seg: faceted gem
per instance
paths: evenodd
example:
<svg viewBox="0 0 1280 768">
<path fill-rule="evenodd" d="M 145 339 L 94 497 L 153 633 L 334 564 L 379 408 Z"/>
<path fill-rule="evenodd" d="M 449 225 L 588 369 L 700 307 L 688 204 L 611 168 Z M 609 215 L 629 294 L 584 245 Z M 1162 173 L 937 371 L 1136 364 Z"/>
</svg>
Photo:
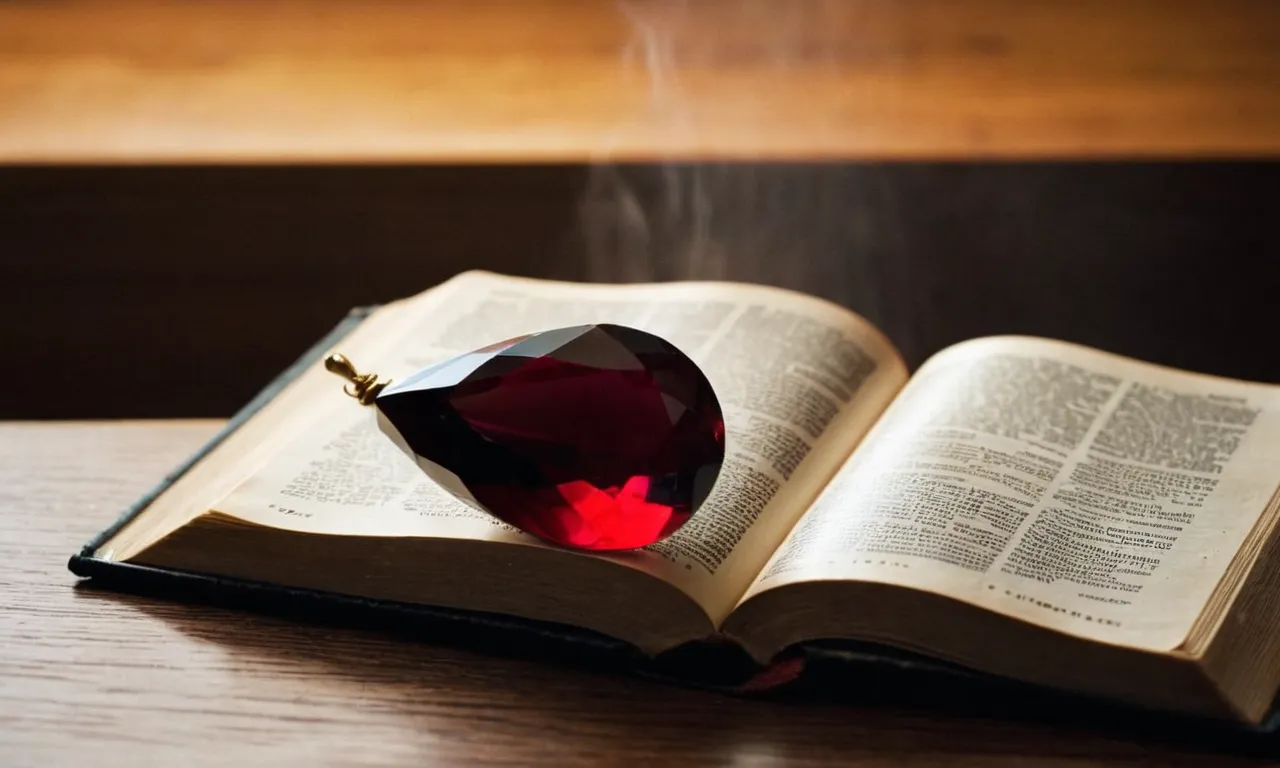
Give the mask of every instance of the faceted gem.
<svg viewBox="0 0 1280 768">
<path fill-rule="evenodd" d="M 600 324 L 564 328 L 518 337 L 433 365 L 389 386 L 375 399 L 380 427 L 436 481 L 459 498 L 528 533 L 564 546 L 593 550 L 617 550 L 644 547 L 670 535 L 689 519 L 713 487 L 724 458 L 724 426 L 721 408 L 707 378 L 686 355 L 666 341 L 648 333 L 623 326 Z"/>
</svg>

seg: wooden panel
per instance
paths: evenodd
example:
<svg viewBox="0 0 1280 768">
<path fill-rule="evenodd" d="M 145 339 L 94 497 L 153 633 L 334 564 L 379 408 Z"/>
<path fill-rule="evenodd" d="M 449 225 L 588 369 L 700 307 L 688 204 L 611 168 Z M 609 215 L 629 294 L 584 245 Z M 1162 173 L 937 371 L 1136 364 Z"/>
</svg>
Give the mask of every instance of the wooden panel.
<svg viewBox="0 0 1280 768">
<path fill-rule="evenodd" d="M 552 250 L 571 228 L 582 173 L 562 168 L 435 169 L 256 169 L 252 168 L 54 169 L 0 169 L 0 281 L 9 291 L 0 309 L 0 345 L 20 369 L 41 372 L 42 383 L 17 398 L 0 395 L 0 413 L 21 418 L 228 415 L 342 318 L 352 306 L 378 303 L 416 292 L 469 268 L 483 267 L 518 274 L 544 274 Z M 156 382 L 140 397 L 134 380 L 146 370 Z"/>
<path fill-rule="evenodd" d="M 78 589 L 63 565 L 70 553 L 214 432 L 217 422 L 0 425 L 0 557 L 6 573 L 0 584 L 0 752 L 6 765 L 520 765 L 633 765 L 978 766 L 1265 765 L 1245 755 L 1267 744 L 1224 741 L 1185 727 L 1142 727 L 1077 706 L 1050 717 L 1030 716 L 1018 704 L 968 696 L 944 705 L 923 687 L 870 684 L 865 677 L 838 690 L 815 691 L 782 701 L 749 700 L 630 678 L 508 644 L 485 634 L 413 642 L 389 632 Z"/>
<path fill-rule="evenodd" d="M 764 282 L 817 294 L 854 308 L 885 329 L 914 366 L 947 344 L 987 333 L 1028 333 L 1062 338 L 1166 364 L 1243 378 L 1280 382 L 1274 303 L 1280 278 L 1280 164 L 1067 164 L 1042 165 L 714 165 L 626 167 L 592 177 L 581 167 L 0 169 L 0 349 L 25 383 L 0 395 L 0 418 L 228 416 L 350 308 L 409 295 L 470 267 L 537 276 L 613 281 L 715 278 Z M 141 398 L 135 379 L 144 370 L 155 377 Z"/>
<path fill-rule="evenodd" d="M 1079 0 L 1068 2 L 993 0 L 831 0 L 676 2 L 661 0 L 543 0 L 519 2 L 347 2 L 343 0 L 173 3 L 20 0 L 0 4 L 0 162 L 479 162 L 683 158 L 915 158 L 1277 155 L 1280 148 L 1280 5 L 1272 0 Z"/>
</svg>

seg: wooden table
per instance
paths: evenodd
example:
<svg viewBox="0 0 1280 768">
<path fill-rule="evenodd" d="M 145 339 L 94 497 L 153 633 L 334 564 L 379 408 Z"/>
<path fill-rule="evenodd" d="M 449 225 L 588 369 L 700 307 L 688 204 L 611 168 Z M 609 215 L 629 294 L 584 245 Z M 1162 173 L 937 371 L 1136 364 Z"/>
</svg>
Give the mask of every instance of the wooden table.
<svg viewBox="0 0 1280 768">
<path fill-rule="evenodd" d="M 1247 157 L 1280 155 L 1280 5 L 1271 0 L 967 0 L 789 0 L 780 3 L 751 0 L 522 0 L 518 2 L 289 0 L 209 0 L 197 3 L 20 0 L 0 4 L 0 163 L 565 162 L 668 158 L 856 159 L 1178 157 Z"/>
<path fill-rule="evenodd" d="M 607 674 L 402 641 L 374 633 L 295 624 L 261 616 L 77 589 L 64 564 L 69 554 L 217 427 L 215 420 L 94 423 L 0 423 L 0 751 L 0 765 L 315 765 L 365 763 L 560 765 L 630 764 L 837 765 L 1010 765 L 1251 764 L 1244 759 L 1189 752 L 1083 729 L 821 703 L 752 701 Z"/>
</svg>

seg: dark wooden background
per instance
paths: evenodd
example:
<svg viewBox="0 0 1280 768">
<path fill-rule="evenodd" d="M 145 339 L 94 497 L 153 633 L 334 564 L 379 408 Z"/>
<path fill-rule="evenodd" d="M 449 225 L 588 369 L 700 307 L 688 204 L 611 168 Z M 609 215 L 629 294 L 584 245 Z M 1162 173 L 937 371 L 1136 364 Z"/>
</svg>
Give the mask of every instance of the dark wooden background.
<svg viewBox="0 0 1280 768">
<path fill-rule="evenodd" d="M 0 347 L 7 357 L 0 418 L 227 416 L 354 305 L 379 302 L 418 291 L 469 267 L 570 279 L 611 280 L 709 278 L 760 281 L 808 291 L 847 304 L 883 327 L 914 365 L 949 343 L 981 334 L 1028 333 L 1063 338 L 1166 364 L 1241 378 L 1280 382 L 1280 235 L 1280 162 L 1098 163 L 905 163 L 631 166 L 606 172 L 580 165 L 365 167 L 0 167 Z M 644 240 L 616 214 L 620 187 L 633 194 L 648 225 Z"/>
</svg>

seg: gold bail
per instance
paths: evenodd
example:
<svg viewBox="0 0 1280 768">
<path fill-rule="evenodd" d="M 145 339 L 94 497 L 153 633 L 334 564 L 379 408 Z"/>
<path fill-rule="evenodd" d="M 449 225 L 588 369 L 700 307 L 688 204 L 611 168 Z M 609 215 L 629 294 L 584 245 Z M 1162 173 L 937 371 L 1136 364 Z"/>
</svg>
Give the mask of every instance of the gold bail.
<svg viewBox="0 0 1280 768">
<path fill-rule="evenodd" d="M 354 366 L 344 355 L 335 353 L 326 358 L 324 365 L 327 370 L 346 379 L 350 383 L 343 389 L 347 394 L 365 405 L 371 404 L 389 381 L 379 381 L 377 375 L 369 373 L 362 374 L 358 372 Z"/>
</svg>

